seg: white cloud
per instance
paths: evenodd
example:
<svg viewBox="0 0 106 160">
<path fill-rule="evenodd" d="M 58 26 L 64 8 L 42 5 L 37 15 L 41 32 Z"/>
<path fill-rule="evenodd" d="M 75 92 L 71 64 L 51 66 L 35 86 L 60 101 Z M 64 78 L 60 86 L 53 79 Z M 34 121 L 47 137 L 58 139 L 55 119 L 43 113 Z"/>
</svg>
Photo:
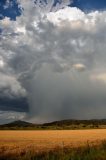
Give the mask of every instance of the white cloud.
<svg viewBox="0 0 106 160">
<path fill-rule="evenodd" d="M 16 76 L 11 75 L 13 76 L 9 75 L 7 75 L 0 73 L 0 96 L 3 97 L 1 96 L 9 98 L 14 98 L 25 97 L 26 95 L 26 90 L 22 87 L 20 83 L 15 77 Z"/>
<path fill-rule="evenodd" d="M 1 68 L 5 65 L 4 62 L 3 58 L 1 56 L 0 59 L 0 68 Z"/>
<path fill-rule="evenodd" d="M 84 20 L 85 16 L 84 12 L 83 12 L 79 9 L 75 7 L 75 8 L 66 7 L 63 9 L 61 9 L 56 12 L 53 12 L 47 13 L 47 18 L 48 20 L 56 25 L 60 25 L 62 21 L 70 21 L 68 22 L 73 21 L 80 20 Z"/>
<path fill-rule="evenodd" d="M 97 74 L 91 75 L 91 80 L 96 81 L 98 81 L 106 83 L 106 73 L 99 73 Z"/>
<path fill-rule="evenodd" d="M 79 64 L 75 64 L 74 63 L 73 68 L 79 71 L 84 71 L 86 68 L 87 67 L 83 64 L 77 63 Z"/>
<path fill-rule="evenodd" d="M 45 0 L 47 1 L 41 0 L 36 0 L 34 1 L 37 9 L 38 7 L 41 11 L 42 12 L 47 12 L 45 13 L 50 12 L 54 12 L 62 8 L 64 8 L 64 7 L 69 5 L 70 3 L 71 5 L 72 0 L 57 0 L 59 1 L 53 0 Z"/>
</svg>

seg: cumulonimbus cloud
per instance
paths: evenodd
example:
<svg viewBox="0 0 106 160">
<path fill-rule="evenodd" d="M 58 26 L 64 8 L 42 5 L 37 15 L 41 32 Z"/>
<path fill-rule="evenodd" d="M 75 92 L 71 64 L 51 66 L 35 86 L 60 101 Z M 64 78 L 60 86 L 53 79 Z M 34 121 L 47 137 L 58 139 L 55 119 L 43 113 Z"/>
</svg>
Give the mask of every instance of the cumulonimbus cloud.
<svg viewBox="0 0 106 160">
<path fill-rule="evenodd" d="M 28 114 L 30 118 L 34 117 L 36 121 L 49 120 L 67 118 L 92 118 L 103 117 L 104 115 L 106 101 L 105 92 L 106 87 L 104 83 L 98 83 L 98 81 L 95 81 L 95 86 L 91 76 L 96 73 L 104 73 L 106 65 L 105 62 L 106 56 L 105 52 L 106 48 L 106 39 L 105 35 L 106 31 L 106 22 L 105 24 L 106 11 L 97 11 L 86 14 L 80 10 L 76 8 L 70 8 L 68 7 L 58 11 L 55 13 L 46 13 L 48 14 L 41 13 L 28 1 L 22 0 L 22 4 L 24 7 L 24 11 L 22 15 L 16 19 L 18 21 L 11 21 L 7 19 L 0 21 L 0 25 L 2 26 L 2 32 L 0 36 L 0 55 L 5 65 L 0 68 L 1 76 L 2 78 L 8 74 L 9 77 L 13 77 L 15 82 L 11 84 L 11 88 L 14 88 L 14 83 L 18 84 L 17 85 L 16 92 L 18 92 L 21 99 L 23 92 L 29 103 L 29 110 Z M 5 81 L 5 86 L 8 86 L 9 81 L 7 77 Z M 83 72 L 77 72 L 79 71 L 85 71 Z"/>
</svg>

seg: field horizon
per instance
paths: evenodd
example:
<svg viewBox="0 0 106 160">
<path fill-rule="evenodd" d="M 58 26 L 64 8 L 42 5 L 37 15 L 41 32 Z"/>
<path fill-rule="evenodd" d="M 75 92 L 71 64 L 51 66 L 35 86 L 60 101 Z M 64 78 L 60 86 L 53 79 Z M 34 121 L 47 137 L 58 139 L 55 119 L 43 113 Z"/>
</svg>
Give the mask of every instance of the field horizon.
<svg viewBox="0 0 106 160">
<path fill-rule="evenodd" d="M 70 119 L 67 119 L 63 120 L 55 121 L 51 122 L 39 124 L 37 123 L 33 123 L 26 121 L 19 120 L 13 121 L 9 123 L 5 124 L 1 124 L 0 126 L 0 130 L 46 130 L 44 129 L 49 130 L 68 130 L 72 129 L 70 130 L 85 129 L 106 129 L 106 119 L 96 119 L 86 120 Z"/>
</svg>

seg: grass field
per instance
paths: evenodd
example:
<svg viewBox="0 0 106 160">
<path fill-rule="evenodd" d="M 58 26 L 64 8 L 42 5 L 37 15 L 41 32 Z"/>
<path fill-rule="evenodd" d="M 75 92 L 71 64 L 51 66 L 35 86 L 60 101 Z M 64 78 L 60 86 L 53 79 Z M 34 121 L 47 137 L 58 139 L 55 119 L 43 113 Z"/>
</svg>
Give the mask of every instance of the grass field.
<svg viewBox="0 0 106 160">
<path fill-rule="evenodd" d="M 92 130 L 55 130 L 51 131 L 53 130 L 46 131 L 48 130 L 42 131 L 44 130 L 40 131 L 0 131 L 0 155 L 2 160 L 3 158 L 3 156 L 9 155 L 9 157 L 6 159 L 10 160 L 9 158 L 11 157 L 12 160 L 12 156 L 15 155 L 16 158 L 21 155 L 21 156 L 26 155 L 26 153 L 32 152 L 32 151 L 37 154 L 39 153 L 46 152 L 53 150 L 56 148 L 60 149 L 67 148 L 77 148 L 88 145 L 89 143 L 89 146 L 98 145 L 99 145 L 101 141 L 106 140 L 106 129 L 96 129 Z"/>
</svg>

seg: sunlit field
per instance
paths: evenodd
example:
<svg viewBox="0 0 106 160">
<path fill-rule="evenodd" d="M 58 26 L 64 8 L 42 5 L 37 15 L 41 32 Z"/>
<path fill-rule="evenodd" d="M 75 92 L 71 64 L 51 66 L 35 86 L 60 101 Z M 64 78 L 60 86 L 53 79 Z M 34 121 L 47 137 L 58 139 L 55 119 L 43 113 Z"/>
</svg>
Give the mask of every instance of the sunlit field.
<svg viewBox="0 0 106 160">
<path fill-rule="evenodd" d="M 63 149 L 64 148 L 76 148 L 88 145 L 88 144 L 91 146 L 100 144 L 100 142 L 106 140 L 106 129 L 96 129 L 92 130 L 53 130 L 46 131 L 48 130 L 42 131 L 0 131 L 0 155 L 16 155 L 16 159 L 20 154 L 22 156 L 26 154 L 26 152 L 32 152 L 32 151 L 37 154 L 42 152 L 46 152 L 54 149 L 57 148 Z"/>
</svg>

